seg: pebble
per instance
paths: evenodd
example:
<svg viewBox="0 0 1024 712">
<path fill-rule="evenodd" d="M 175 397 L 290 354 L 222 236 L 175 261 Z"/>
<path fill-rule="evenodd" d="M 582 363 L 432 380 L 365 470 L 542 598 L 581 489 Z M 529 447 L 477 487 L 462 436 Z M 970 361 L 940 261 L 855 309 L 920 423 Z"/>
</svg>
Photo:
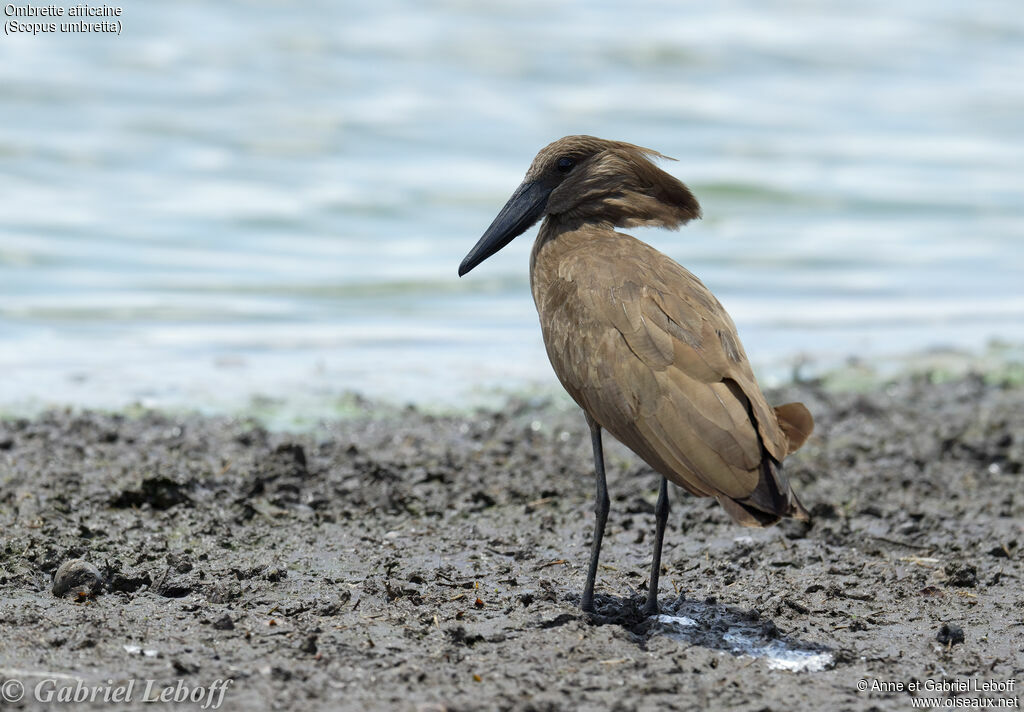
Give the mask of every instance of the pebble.
<svg viewBox="0 0 1024 712">
<path fill-rule="evenodd" d="M 74 559 L 65 562 L 57 569 L 53 579 L 52 593 L 59 598 L 68 594 L 94 596 L 103 592 L 104 580 L 97 568 L 83 559 Z"/>
<path fill-rule="evenodd" d="M 953 624 L 943 624 L 939 630 L 935 640 L 944 645 L 951 645 L 963 643 L 965 639 L 963 630 L 960 626 Z"/>
</svg>

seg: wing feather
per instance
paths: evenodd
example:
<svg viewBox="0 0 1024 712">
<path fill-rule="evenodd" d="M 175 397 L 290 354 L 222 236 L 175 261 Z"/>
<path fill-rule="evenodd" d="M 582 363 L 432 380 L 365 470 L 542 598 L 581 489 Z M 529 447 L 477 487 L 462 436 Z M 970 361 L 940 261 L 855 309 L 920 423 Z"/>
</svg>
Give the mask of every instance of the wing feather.
<svg viewBox="0 0 1024 712">
<path fill-rule="evenodd" d="M 694 275 L 646 244 L 624 235 L 611 232 L 587 241 L 584 247 L 562 255 L 556 271 L 536 295 L 549 356 L 564 387 L 601 425 L 669 479 L 695 494 L 744 498 L 758 485 L 764 446 L 780 462 L 790 448 L 776 416 L 757 386 L 732 322 L 718 301 Z"/>
</svg>

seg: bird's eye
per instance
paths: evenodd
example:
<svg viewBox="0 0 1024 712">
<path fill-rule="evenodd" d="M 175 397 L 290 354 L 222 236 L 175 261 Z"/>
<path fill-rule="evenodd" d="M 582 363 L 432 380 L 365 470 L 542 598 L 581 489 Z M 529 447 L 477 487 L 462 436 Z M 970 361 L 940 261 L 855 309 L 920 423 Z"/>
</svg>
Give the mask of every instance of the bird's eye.
<svg viewBox="0 0 1024 712">
<path fill-rule="evenodd" d="M 572 158 L 566 157 L 561 157 L 557 162 L 556 166 L 559 172 L 563 173 L 567 173 L 575 166 L 575 162 Z"/>
</svg>

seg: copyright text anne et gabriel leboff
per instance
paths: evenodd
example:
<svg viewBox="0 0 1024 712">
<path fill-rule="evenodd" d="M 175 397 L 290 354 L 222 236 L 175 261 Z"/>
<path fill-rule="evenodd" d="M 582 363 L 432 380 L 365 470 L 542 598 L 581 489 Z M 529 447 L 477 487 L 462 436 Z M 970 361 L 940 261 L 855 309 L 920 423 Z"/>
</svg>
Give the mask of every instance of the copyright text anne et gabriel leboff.
<svg viewBox="0 0 1024 712">
<path fill-rule="evenodd" d="M 3 684 L 3 697 L 5 702 L 18 702 L 29 696 L 36 702 L 48 703 L 52 702 L 69 703 L 97 702 L 116 703 L 138 702 L 193 703 L 204 709 L 217 710 L 223 704 L 227 690 L 233 683 L 234 679 L 218 679 L 208 685 L 190 685 L 181 680 L 173 685 L 158 684 L 156 680 L 131 680 L 115 684 L 113 680 L 107 680 L 105 684 L 91 685 L 80 679 L 73 682 L 67 679 L 45 678 L 35 682 L 29 687 L 19 680 L 9 679 Z"/>
<path fill-rule="evenodd" d="M 1015 692 L 1017 679 L 1011 678 L 1004 679 L 954 678 L 952 679 L 930 679 L 920 680 L 912 679 L 906 682 L 895 680 L 888 681 L 876 679 L 862 679 L 857 682 L 858 691 L 885 692 L 945 692 L 960 693 L 977 692 L 1000 693 Z"/>
<path fill-rule="evenodd" d="M 1007 708 L 1019 709 L 1019 698 L 1017 694 L 1017 680 L 1013 678 L 992 679 L 972 678 L 890 680 L 863 678 L 856 682 L 857 691 L 864 693 L 906 693 L 912 696 L 913 707 L 934 708 Z M 926 696 L 930 694 L 938 696 L 931 698 Z"/>
</svg>

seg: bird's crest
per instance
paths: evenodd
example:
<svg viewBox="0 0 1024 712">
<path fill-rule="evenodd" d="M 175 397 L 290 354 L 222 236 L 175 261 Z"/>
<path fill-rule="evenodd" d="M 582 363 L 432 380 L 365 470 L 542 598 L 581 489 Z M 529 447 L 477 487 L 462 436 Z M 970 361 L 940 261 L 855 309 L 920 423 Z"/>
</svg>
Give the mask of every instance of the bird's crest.
<svg viewBox="0 0 1024 712">
<path fill-rule="evenodd" d="M 623 142 L 604 140 L 589 136 L 568 136 L 552 143 L 540 151 L 527 174 L 527 179 L 555 183 L 546 207 L 546 214 L 555 219 L 603 222 L 619 227 L 658 226 L 674 229 L 691 220 L 701 217 L 700 205 L 686 185 L 657 166 L 652 159 L 674 160 L 654 150 Z"/>
</svg>

